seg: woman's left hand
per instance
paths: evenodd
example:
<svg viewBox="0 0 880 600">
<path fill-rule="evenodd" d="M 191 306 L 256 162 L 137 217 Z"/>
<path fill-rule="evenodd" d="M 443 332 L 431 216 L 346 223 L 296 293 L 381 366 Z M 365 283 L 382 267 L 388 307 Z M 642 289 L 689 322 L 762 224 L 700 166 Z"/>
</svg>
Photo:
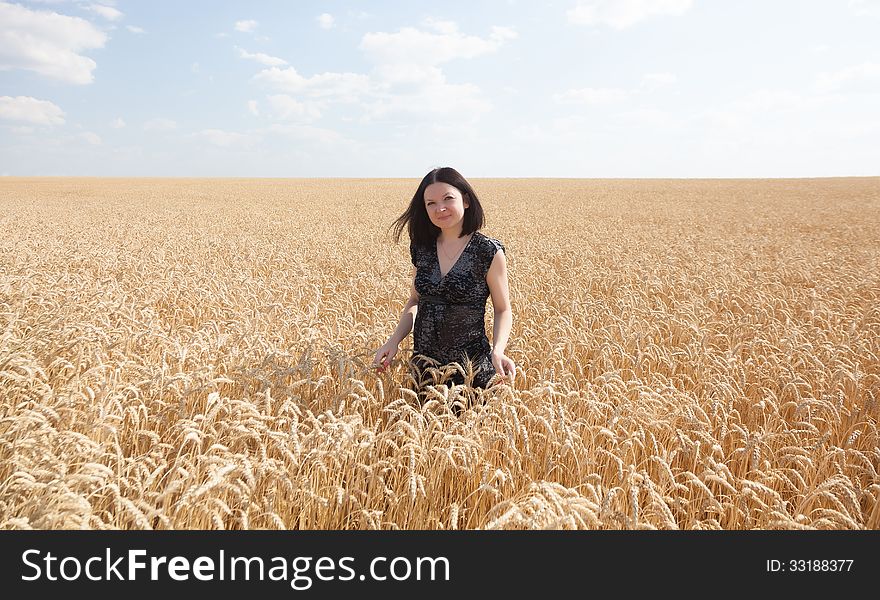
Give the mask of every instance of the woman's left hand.
<svg viewBox="0 0 880 600">
<path fill-rule="evenodd" d="M 497 352 L 493 351 L 491 357 L 493 365 L 498 375 L 503 379 L 508 379 L 509 375 L 509 382 L 514 380 L 516 373 L 516 369 L 514 361 L 508 357 L 502 352 Z"/>
</svg>

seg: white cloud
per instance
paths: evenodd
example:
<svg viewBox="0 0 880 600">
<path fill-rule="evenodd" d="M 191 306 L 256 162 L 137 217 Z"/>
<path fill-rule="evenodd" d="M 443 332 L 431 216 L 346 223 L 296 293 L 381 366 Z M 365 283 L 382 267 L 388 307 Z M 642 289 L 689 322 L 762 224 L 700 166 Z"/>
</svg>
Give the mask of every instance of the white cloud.
<svg viewBox="0 0 880 600">
<path fill-rule="evenodd" d="M 425 25 L 438 33 L 424 31 L 411 27 L 405 27 L 394 33 L 378 32 L 365 34 L 359 47 L 374 63 L 387 64 L 438 65 L 458 58 L 471 58 L 497 51 L 506 41 L 518 37 L 513 29 L 501 27 L 493 27 L 488 38 L 462 34 L 454 22 L 426 19 Z"/>
<path fill-rule="evenodd" d="M 91 145 L 100 145 L 102 142 L 101 138 L 96 134 L 92 132 L 83 132 L 79 134 L 79 137 Z"/>
<path fill-rule="evenodd" d="M 266 96 L 274 116 L 283 120 L 289 120 L 309 122 L 321 118 L 321 112 L 318 106 L 312 103 L 306 103 L 300 102 L 287 95 L 282 94 Z"/>
<path fill-rule="evenodd" d="M 126 29 L 132 33 L 138 34 L 142 34 L 146 33 L 144 29 L 140 27 L 128 25 Z"/>
<path fill-rule="evenodd" d="M 126 125 L 125 121 L 120 117 L 118 117 L 112 121 L 110 125 L 112 128 L 116 129 L 120 129 L 125 127 Z"/>
<path fill-rule="evenodd" d="M 163 118 L 154 118 L 144 123 L 143 128 L 146 131 L 169 131 L 177 128 L 177 123 L 171 119 Z"/>
<path fill-rule="evenodd" d="M 80 54 L 83 50 L 103 47 L 107 39 L 106 35 L 86 20 L 45 11 L 34 11 L 19 5 L 0 2 L 0 71 L 16 68 L 30 70 L 48 77 L 75 84 L 86 84 L 93 81 L 92 71 L 97 67 L 95 61 Z"/>
<path fill-rule="evenodd" d="M 123 18 L 123 13 L 114 7 L 101 4 L 91 4 L 85 7 L 88 10 L 95 13 L 108 20 L 113 21 L 117 21 Z"/>
<path fill-rule="evenodd" d="M 481 37 L 462 34 L 454 22 L 427 18 L 423 23 L 425 31 L 409 27 L 394 33 L 369 33 L 363 36 L 360 48 L 375 65 L 369 74 L 328 72 L 307 77 L 301 76 L 294 67 L 264 69 L 253 78 L 289 95 L 287 99 L 276 98 L 275 114 L 298 119 L 318 118 L 326 102 L 357 103 L 362 110 L 361 121 L 368 121 L 402 113 L 423 117 L 452 116 L 470 123 L 493 108 L 476 85 L 449 83 L 439 65 L 454 59 L 470 58 L 494 52 L 518 34 L 514 30 L 504 27 L 492 27 L 488 36 Z M 319 101 L 310 105 L 303 98 Z"/>
<path fill-rule="evenodd" d="M 848 4 L 853 13 L 858 16 L 873 16 L 875 17 L 880 16 L 880 0 L 850 0 Z"/>
<path fill-rule="evenodd" d="M 373 77 L 352 73 L 325 73 L 306 78 L 298 74 L 293 67 L 283 70 L 275 68 L 264 70 L 254 78 L 269 83 L 286 92 L 319 100 L 343 103 L 359 103 L 364 110 L 364 119 L 370 120 L 401 113 L 428 115 L 459 115 L 468 121 L 491 110 L 491 103 L 482 98 L 479 88 L 471 84 L 448 84 L 442 72 L 437 67 L 418 67 L 403 65 L 383 65 L 374 71 Z M 275 110 L 276 115 L 286 118 L 318 118 L 321 112 L 317 105 L 296 106 L 290 102 L 298 102 L 288 96 L 289 101 L 276 100 L 276 104 L 285 101 L 286 111 L 280 103 Z M 406 90 L 393 92 L 391 88 L 405 80 L 416 85 Z"/>
<path fill-rule="evenodd" d="M 333 97 L 341 101 L 356 101 L 357 97 L 368 92 L 370 88 L 370 80 L 368 76 L 354 73 L 335 73 L 331 72 L 320 74 L 307 78 L 299 75 L 293 67 L 289 67 L 283 70 L 275 67 L 261 71 L 255 76 L 255 80 L 267 83 L 289 93 L 306 95 L 316 98 L 322 98 Z"/>
<path fill-rule="evenodd" d="M 816 80 L 815 87 L 819 90 L 825 92 L 834 91 L 859 85 L 869 84 L 876 81 L 880 81 L 880 63 L 865 62 L 857 65 L 853 65 L 832 73 L 823 73 L 818 76 Z"/>
<path fill-rule="evenodd" d="M 64 112 L 52 102 L 25 96 L 12 97 L 3 95 L 0 99 L 0 118 L 13 121 L 19 121 L 41 125 L 64 124 Z"/>
<path fill-rule="evenodd" d="M 262 53 L 250 53 L 236 46 L 235 48 L 238 52 L 240 57 L 246 59 L 253 60 L 267 66 L 282 66 L 288 63 L 283 59 Z"/>
<path fill-rule="evenodd" d="M 581 25 L 606 25 L 616 29 L 624 29 L 655 15 L 681 15 L 690 9 L 693 4 L 693 0 L 582 0 L 573 8 L 566 12 L 569 23 Z"/>
<path fill-rule="evenodd" d="M 421 86 L 445 81 L 445 77 L 441 69 L 435 66 L 400 63 L 378 64 L 373 71 L 373 75 L 380 86 L 387 87 L 400 84 Z"/>
<path fill-rule="evenodd" d="M 424 19 L 423 24 L 427 27 L 445 35 L 455 35 L 458 31 L 458 27 L 456 23 L 452 21 L 436 19 L 432 17 L 428 17 Z"/>
<path fill-rule="evenodd" d="M 515 39 L 519 36 L 515 29 L 509 27 L 495 26 L 491 26 L 489 38 L 500 46 L 505 41 Z"/>
<path fill-rule="evenodd" d="M 316 18 L 321 28 L 325 29 L 329 29 L 334 27 L 335 21 L 334 17 L 328 13 L 323 13 Z"/>
<path fill-rule="evenodd" d="M 258 25 L 257 21 L 253 20 L 241 20 L 235 22 L 234 29 L 239 32 L 249 33 L 254 31 Z"/>
<path fill-rule="evenodd" d="M 617 88 L 583 88 L 570 90 L 553 96 L 555 101 L 562 104 L 577 104 L 604 105 L 616 103 L 626 100 L 630 93 L 625 90 Z"/>
<path fill-rule="evenodd" d="M 260 114 L 258 106 L 258 102 L 255 100 L 249 100 L 247 103 L 248 110 L 251 114 L 255 116 L 259 116 Z"/>
</svg>

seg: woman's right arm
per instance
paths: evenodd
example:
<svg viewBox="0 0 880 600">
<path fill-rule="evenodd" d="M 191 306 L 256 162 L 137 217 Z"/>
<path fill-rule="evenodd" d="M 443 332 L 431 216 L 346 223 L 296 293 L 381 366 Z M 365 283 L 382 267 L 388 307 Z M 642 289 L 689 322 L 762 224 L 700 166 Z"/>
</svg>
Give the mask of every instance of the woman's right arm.
<svg viewBox="0 0 880 600">
<path fill-rule="evenodd" d="M 415 266 L 413 272 L 413 284 L 411 288 L 411 294 L 404 308 L 399 324 L 389 339 L 376 353 L 374 360 L 374 365 L 381 373 L 389 365 L 396 354 L 400 343 L 409 335 L 413 328 L 418 308 L 419 296 L 414 286 L 415 276 Z"/>
<path fill-rule="evenodd" d="M 413 266 L 413 280 L 410 297 L 404 307 L 399 323 L 388 342 L 398 345 L 410 334 L 413 328 L 418 309 L 419 295 L 415 288 L 415 280 L 416 268 Z"/>
</svg>

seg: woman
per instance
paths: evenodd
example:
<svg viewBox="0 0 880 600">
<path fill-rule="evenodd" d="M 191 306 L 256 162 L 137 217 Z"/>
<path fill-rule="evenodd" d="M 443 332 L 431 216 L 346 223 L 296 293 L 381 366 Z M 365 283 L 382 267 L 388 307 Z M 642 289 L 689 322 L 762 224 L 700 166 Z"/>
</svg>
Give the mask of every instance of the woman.
<svg viewBox="0 0 880 600">
<path fill-rule="evenodd" d="M 387 368 L 396 354 L 400 343 L 413 330 L 414 349 L 409 371 L 422 388 L 427 367 L 457 363 L 466 369 L 469 362 L 473 369 L 472 386 L 485 389 L 496 374 L 511 382 L 515 376 L 515 364 L 505 353 L 512 322 L 504 247 L 501 242 L 480 232 L 485 217 L 478 198 L 470 184 L 454 169 L 446 167 L 432 170 L 423 178 L 406 211 L 393 223 L 398 243 L 404 227 L 408 228 L 413 269 L 413 282 L 410 297 L 404 308 L 399 324 L 389 339 L 375 354 L 374 364 L 381 373 Z M 494 310 L 493 346 L 489 345 L 484 322 L 486 302 L 490 294 Z M 451 380 L 458 384 L 465 383 L 464 375 L 456 370 Z"/>
</svg>

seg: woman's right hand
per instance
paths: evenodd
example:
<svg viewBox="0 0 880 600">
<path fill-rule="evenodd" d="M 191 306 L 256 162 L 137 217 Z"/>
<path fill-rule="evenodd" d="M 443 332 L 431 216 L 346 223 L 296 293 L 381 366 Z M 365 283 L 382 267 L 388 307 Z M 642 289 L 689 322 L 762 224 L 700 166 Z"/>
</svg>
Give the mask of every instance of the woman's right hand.
<svg viewBox="0 0 880 600">
<path fill-rule="evenodd" d="M 390 366 L 392 360 L 398 351 L 399 345 L 390 341 L 377 350 L 372 366 L 380 373 Z"/>
</svg>

